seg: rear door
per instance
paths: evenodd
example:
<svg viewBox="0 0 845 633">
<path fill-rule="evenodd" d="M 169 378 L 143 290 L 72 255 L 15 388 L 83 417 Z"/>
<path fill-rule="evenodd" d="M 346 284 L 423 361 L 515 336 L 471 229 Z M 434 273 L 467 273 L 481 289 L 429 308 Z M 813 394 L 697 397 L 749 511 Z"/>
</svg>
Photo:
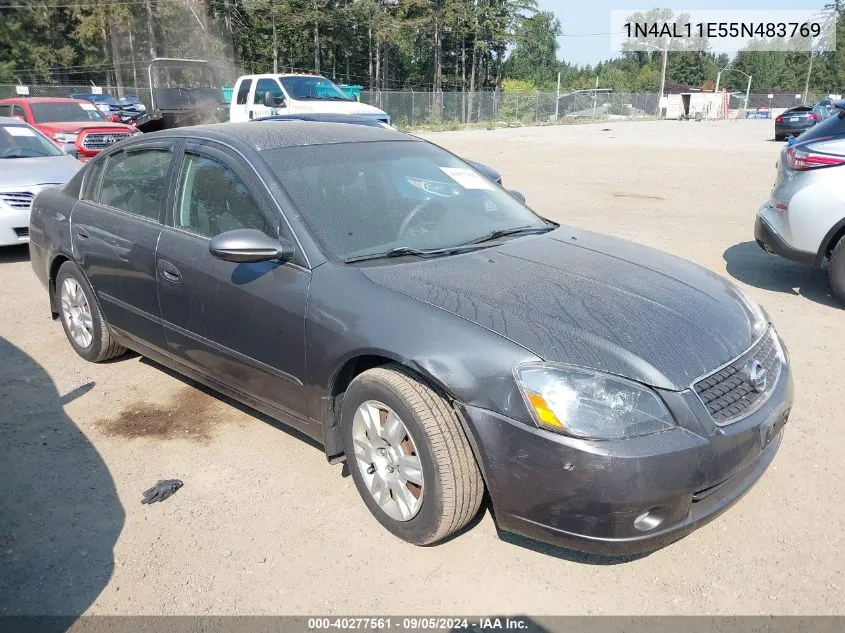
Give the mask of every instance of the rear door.
<svg viewBox="0 0 845 633">
<path fill-rule="evenodd" d="M 281 216 L 270 195 L 249 165 L 240 157 L 210 146 L 188 143 L 185 148 L 169 210 L 167 225 L 161 236 L 157 251 L 161 310 L 171 356 L 223 384 L 303 421 L 300 427 L 306 429 L 302 391 L 305 366 L 304 332 L 306 299 L 311 275 L 298 259 L 290 262 L 232 263 L 216 259 L 209 253 L 209 239 L 223 232 L 240 228 L 255 228 L 274 238 L 280 235 Z"/>
<path fill-rule="evenodd" d="M 74 256 L 93 286 L 107 320 L 112 327 L 137 342 L 163 351 L 166 347 L 157 292 L 155 251 L 162 227 L 163 204 L 173 166 L 174 144 L 170 142 L 158 142 L 113 153 L 90 166 L 83 185 L 83 194 L 72 212 L 71 231 Z"/>
</svg>

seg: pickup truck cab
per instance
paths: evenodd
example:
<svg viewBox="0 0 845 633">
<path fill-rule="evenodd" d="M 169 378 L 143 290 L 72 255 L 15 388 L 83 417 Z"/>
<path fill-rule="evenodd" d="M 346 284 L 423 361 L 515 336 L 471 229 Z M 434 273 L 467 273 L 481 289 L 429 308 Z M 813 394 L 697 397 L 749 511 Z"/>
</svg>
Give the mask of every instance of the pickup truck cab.
<svg viewBox="0 0 845 633">
<path fill-rule="evenodd" d="M 319 75 L 297 74 L 262 74 L 241 76 L 235 84 L 230 109 L 230 122 L 242 122 L 265 117 L 286 114 L 341 114 L 371 117 L 390 124 L 390 117 L 382 110 L 359 102 L 351 98 L 330 80 Z"/>
</svg>

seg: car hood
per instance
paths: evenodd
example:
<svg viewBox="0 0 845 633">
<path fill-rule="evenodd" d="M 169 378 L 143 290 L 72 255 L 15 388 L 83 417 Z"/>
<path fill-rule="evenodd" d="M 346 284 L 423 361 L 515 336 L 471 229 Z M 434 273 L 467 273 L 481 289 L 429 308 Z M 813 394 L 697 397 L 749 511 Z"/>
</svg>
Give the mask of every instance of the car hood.
<svg viewBox="0 0 845 633">
<path fill-rule="evenodd" d="M 64 184 L 70 180 L 82 166 L 81 162 L 68 155 L 25 158 L 12 158 L 0 159 L 0 188 L 7 191 L 14 190 L 33 190 L 33 186 L 45 184 Z"/>
<path fill-rule="evenodd" d="M 755 340 L 755 316 L 740 292 L 726 280 L 690 262 L 629 242 L 574 229 L 562 228 L 541 236 L 517 238 L 495 247 L 455 256 L 396 265 L 364 267 L 363 274 L 373 282 L 452 313 L 515 342 L 547 361 L 566 363 L 623 376 L 661 389 L 686 390 L 696 378 L 711 372 L 748 349 Z"/>
<path fill-rule="evenodd" d="M 85 129 L 108 129 L 124 131 L 135 129 L 128 125 L 119 123 L 90 121 L 92 122 L 59 122 L 39 123 L 34 126 L 49 136 L 57 132 L 76 132 Z"/>
<path fill-rule="evenodd" d="M 340 114 L 366 116 L 387 116 L 385 112 L 370 105 L 354 101 L 312 100 L 303 100 L 291 99 L 290 104 L 289 113 L 294 114 Z"/>
</svg>

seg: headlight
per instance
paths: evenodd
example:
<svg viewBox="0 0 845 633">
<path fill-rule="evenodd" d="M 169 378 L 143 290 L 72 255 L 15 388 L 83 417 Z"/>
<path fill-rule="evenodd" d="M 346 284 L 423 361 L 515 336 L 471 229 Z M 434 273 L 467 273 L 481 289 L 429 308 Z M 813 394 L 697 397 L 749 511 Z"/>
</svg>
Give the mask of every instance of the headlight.
<svg viewBox="0 0 845 633">
<path fill-rule="evenodd" d="M 667 430 L 674 427 L 672 416 L 658 395 L 650 389 L 632 381 L 599 372 L 562 365 L 542 363 L 526 363 L 515 366 L 514 373 L 526 403 L 537 425 L 543 428 L 576 437 L 594 439 L 617 439 L 634 437 Z"/>
<path fill-rule="evenodd" d="M 52 138 L 58 142 L 63 143 L 72 144 L 76 142 L 78 137 L 78 133 L 58 132 L 53 134 Z"/>
</svg>

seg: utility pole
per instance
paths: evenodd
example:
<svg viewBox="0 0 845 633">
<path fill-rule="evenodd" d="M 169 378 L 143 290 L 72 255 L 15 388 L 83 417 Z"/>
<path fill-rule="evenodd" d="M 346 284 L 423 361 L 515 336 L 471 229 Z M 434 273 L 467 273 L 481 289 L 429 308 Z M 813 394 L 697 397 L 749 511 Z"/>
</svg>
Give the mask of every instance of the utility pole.
<svg viewBox="0 0 845 633">
<path fill-rule="evenodd" d="M 669 40 L 666 38 L 663 50 L 662 68 L 661 75 L 661 84 L 659 97 L 658 104 L 658 115 L 660 111 L 660 102 L 663 98 L 665 89 L 666 73 L 668 52 Z"/>
<path fill-rule="evenodd" d="M 813 52 L 811 49 L 810 53 L 808 70 L 805 83 L 805 87 L 802 101 L 802 105 L 806 105 L 811 75 L 813 64 Z"/>
<path fill-rule="evenodd" d="M 596 113 L 597 91 L 599 83 L 599 77 L 597 76 L 596 78 L 594 94 L 593 102 L 592 117 L 593 118 L 595 118 Z"/>
<path fill-rule="evenodd" d="M 558 120 L 559 112 L 560 87 L 561 81 L 561 73 L 558 71 L 557 80 L 556 99 L 554 120 L 556 121 Z"/>
<path fill-rule="evenodd" d="M 748 106 L 750 91 L 751 84 L 752 80 L 752 76 L 750 75 L 749 74 L 748 79 L 747 88 L 745 98 L 744 110 L 746 111 L 748 110 Z"/>
</svg>

